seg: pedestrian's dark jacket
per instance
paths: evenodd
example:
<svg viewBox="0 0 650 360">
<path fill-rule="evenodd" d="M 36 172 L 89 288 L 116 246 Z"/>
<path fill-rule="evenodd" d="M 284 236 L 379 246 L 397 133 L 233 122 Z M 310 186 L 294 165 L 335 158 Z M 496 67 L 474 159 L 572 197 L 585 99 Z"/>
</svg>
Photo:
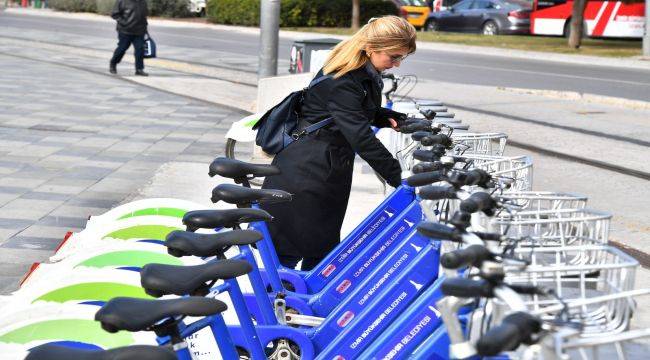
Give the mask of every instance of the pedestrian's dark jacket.
<svg viewBox="0 0 650 360">
<path fill-rule="evenodd" d="M 274 218 L 268 225 L 278 255 L 305 257 L 319 260 L 328 254 L 339 242 L 341 228 L 347 207 L 351 189 L 354 159 L 356 152 L 393 187 L 399 186 L 401 179 L 401 169 L 399 164 L 375 136 L 370 128 L 371 124 L 383 127 L 389 126 L 390 111 L 381 108 L 381 79 L 374 68 L 362 67 L 336 79 L 327 79 L 307 91 L 302 106 L 300 124 L 301 128 L 332 116 L 333 123 L 292 143 L 274 157 L 273 164 L 280 168 L 282 174 L 266 177 L 263 188 L 284 190 L 294 195 L 291 202 L 260 204 L 262 208 L 270 213 Z"/>
<path fill-rule="evenodd" d="M 302 107 L 302 120 L 309 125 L 329 117 L 333 116 L 334 124 L 327 127 L 324 131 L 330 133 L 330 137 L 344 139 L 354 151 L 362 158 L 393 187 L 399 186 L 401 181 L 401 169 L 398 162 L 373 134 L 370 125 L 378 127 L 391 127 L 388 119 L 391 115 L 391 111 L 381 107 L 381 79 L 368 62 L 366 65 L 356 70 L 352 71 L 337 79 L 326 80 L 308 91 Z M 322 76 L 321 71 L 315 76 Z M 303 129 L 305 125 L 301 122 Z"/>
<path fill-rule="evenodd" d="M 147 30 L 147 20 L 148 10 L 146 0 L 116 0 L 111 15 L 111 17 L 117 21 L 117 24 L 116 28 L 118 32 L 130 35 L 144 35 Z"/>
</svg>

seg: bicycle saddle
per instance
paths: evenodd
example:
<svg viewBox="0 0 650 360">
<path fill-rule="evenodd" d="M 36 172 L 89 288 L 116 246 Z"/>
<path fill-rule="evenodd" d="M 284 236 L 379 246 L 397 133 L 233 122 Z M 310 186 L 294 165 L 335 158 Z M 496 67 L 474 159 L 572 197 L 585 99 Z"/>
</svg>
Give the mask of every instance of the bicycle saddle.
<svg viewBox="0 0 650 360">
<path fill-rule="evenodd" d="M 106 350 L 95 350 L 75 348 L 51 344 L 46 344 L 33 348 L 24 360 L 68 360 L 72 359 L 77 360 L 172 360 L 178 359 L 175 354 L 171 349 L 146 345 L 136 345 Z"/>
<path fill-rule="evenodd" d="M 147 264 L 141 270 L 141 284 L 147 294 L 158 297 L 169 294 L 183 295 L 199 293 L 204 296 L 210 288 L 206 283 L 221 280 L 231 279 L 248 273 L 252 270 L 252 266 L 246 261 L 242 260 L 218 260 L 216 261 L 211 261 L 205 264 L 193 266 L 180 266 L 160 264 Z"/>
<path fill-rule="evenodd" d="M 260 189 L 255 189 L 229 184 L 220 184 L 213 189 L 211 199 L 213 203 L 220 201 L 241 206 L 250 206 L 250 204 L 254 202 L 267 203 L 274 203 L 291 201 L 292 195 L 282 190 Z"/>
<path fill-rule="evenodd" d="M 214 234 L 202 234 L 185 231 L 175 230 L 168 234 L 166 238 L 165 245 L 168 249 L 168 253 L 177 257 L 190 255 L 202 257 L 215 256 L 222 254 L 231 246 L 242 245 L 250 245 L 255 243 L 263 238 L 262 234 L 254 230 L 236 230 Z"/>
<path fill-rule="evenodd" d="M 169 317 L 182 316 L 207 316 L 217 314 L 226 310 L 227 306 L 222 302 L 213 298 L 195 297 L 189 297 L 167 300 L 152 300 L 122 297 L 117 297 L 108 301 L 95 315 L 95 320 L 100 322 L 103 329 L 111 333 L 123 330 L 134 332 L 139 331 L 148 330 L 161 320 Z"/>
<path fill-rule="evenodd" d="M 274 218 L 264 210 L 258 209 L 243 208 L 241 209 L 213 210 L 196 210 L 187 212 L 183 217 L 182 221 L 189 231 L 193 231 L 202 228 L 211 229 L 221 227 L 234 227 L 243 223 L 247 223 L 261 221 L 269 221 Z"/>
<path fill-rule="evenodd" d="M 281 173 L 280 169 L 277 166 L 268 164 L 256 164 L 248 163 L 234 159 L 221 157 L 216 159 L 209 165 L 209 176 L 212 177 L 219 175 L 226 178 L 237 179 L 245 178 L 250 175 L 254 177 L 263 177 L 271 175 L 276 175 Z"/>
</svg>

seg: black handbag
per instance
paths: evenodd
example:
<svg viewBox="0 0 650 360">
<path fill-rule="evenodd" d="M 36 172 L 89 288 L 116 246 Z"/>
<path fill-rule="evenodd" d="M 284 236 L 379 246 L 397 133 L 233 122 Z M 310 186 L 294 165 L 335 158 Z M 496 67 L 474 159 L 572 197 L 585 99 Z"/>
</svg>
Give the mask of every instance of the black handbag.
<svg viewBox="0 0 650 360">
<path fill-rule="evenodd" d="M 324 75 L 313 80 L 308 87 L 290 94 L 278 104 L 266 112 L 254 126 L 253 129 L 257 131 L 256 140 L 256 144 L 261 147 L 263 151 L 274 156 L 295 141 L 302 137 L 315 131 L 329 124 L 334 120 L 331 117 L 318 122 L 307 127 L 301 130 L 298 129 L 299 121 L 299 112 L 306 91 L 326 79 L 331 78 L 331 75 Z"/>
<path fill-rule="evenodd" d="M 155 41 L 151 37 L 147 31 L 144 36 L 144 58 L 156 58 L 156 45 Z"/>
</svg>

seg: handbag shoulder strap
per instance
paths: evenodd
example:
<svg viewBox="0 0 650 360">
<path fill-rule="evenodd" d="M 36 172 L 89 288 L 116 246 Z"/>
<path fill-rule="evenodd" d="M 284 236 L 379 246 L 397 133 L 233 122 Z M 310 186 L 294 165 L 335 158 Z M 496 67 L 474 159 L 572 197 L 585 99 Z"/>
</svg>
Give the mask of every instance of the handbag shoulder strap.
<svg viewBox="0 0 650 360">
<path fill-rule="evenodd" d="M 293 136 L 296 140 L 304 135 L 309 134 L 324 127 L 332 123 L 333 119 L 334 118 L 330 117 L 310 125 L 306 127 L 298 133 L 294 133 Z M 332 75 L 322 75 L 313 79 L 305 90 L 307 90 L 317 85 L 323 81 L 327 79 L 332 78 Z"/>
<path fill-rule="evenodd" d="M 309 89 L 315 86 L 325 80 L 328 79 L 332 78 L 332 76 L 328 74 L 329 75 L 322 75 L 319 77 L 313 79 L 310 83 L 307 88 Z"/>
</svg>

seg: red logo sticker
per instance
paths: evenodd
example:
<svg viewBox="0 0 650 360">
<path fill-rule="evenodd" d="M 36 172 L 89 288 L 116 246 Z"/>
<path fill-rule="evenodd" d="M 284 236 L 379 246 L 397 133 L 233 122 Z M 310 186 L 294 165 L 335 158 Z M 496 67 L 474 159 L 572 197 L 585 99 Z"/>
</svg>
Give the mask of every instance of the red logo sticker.
<svg viewBox="0 0 650 360">
<path fill-rule="evenodd" d="M 332 274 L 332 273 L 336 268 L 336 266 L 332 264 L 330 264 L 323 270 L 321 274 L 325 277 L 327 277 Z"/>
<path fill-rule="evenodd" d="M 351 283 L 352 282 L 346 279 L 336 288 L 337 292 L 338 292 L 342 294 L 343 293 L 350 287 Z"/>
<path fill-rule="evenodd" d="M 350 311 L 347 311 L 338 319 L 337 324 L 341 327 L 345 327 L 348 323 L 349 325 L 350 321 L 354 318 L 354 313 Z"/>
<path fill-rule="evenodd" d="M 344 356 L 338 355 L 334 357 L 333 360 L 345 360 L 345 358 L 343 357 Z"/>
</svg>

